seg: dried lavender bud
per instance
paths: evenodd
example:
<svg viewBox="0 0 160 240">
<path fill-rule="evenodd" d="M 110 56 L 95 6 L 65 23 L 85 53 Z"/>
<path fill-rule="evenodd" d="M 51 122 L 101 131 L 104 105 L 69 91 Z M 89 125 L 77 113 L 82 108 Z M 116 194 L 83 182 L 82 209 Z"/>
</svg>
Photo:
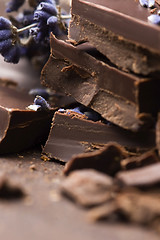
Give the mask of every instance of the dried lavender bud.
<svg viewBox="0 0 160 240">
<path fill-rule="evenodd" d="M 10 39 L 6 39 L 8 40 L 0 41 L 0 53 L 4 55 L 7 50 L 8 52 L 8 48 L 9 50 L 12 46 L 12 40 Z"/>
<path fill-rule="evenodd" d="M 57 13 L 57 9 L 56 6 L 55 1 L 49 0 L 45 1 L 40 1 L 40 3 L 37 7 L 34 13 L 34 21 L 37 22 L 37 28 L 31 30 L 30 32 L 34 39 L 35 39 L 36 43 L 47 44 L 49 44 L 49 37 L 51 30 L 56 36 L 58 26 L 56 26 L 57 18 L 54 18 L 52 17 L 56 17 Z M 52 22 L 48 22 L 49 18 Z M 54 19 L 54 23 L 53 23 L 53 19 Z"/>
<path fill-rule="evenodd" d="M 34 16 L 34 20 L 37 20 L 35 21 L 42 23 L 40 22 L 45 22 L 46 23 L 48 18 L 52 15 L 44 11 L 35 11 Z"/>
<path fill-rule="evenodd" d="M 4 61 L 9 62 L 15 63 L 15 64 L 19 62 L 20 54 L 20 47 L 17 45 L 16 45 L 12 47 L 4 54 Z"/>
<path fill-rule="evenodd" d="M 20 56 L 20 49 L 18 43 L 18 38 L 16 33 L 16 29 L 9 20 L 3 17 L 0 17 L 0 52 L 6 62 L 18 63 Z"/>
<path fill-rule="evenodd" d="M 47 25 L 49 25 L 49 27 L 54 28 L 57 23 L 58 20 L 56 16 L 51 16 L 47 21 Z"/>
<path fill-rule="evenodd" d="M 36 105 L 40 105 L 41 106 L 41 110 L 49 110 L 50 108 L 50 107 L 46 100 L 42 97 L 38 95 L 37 95 L 35 99 L 34 100 L 34 104 Z"/>
<path fill-rule="evenodd" d="M 41 2 L 37 8 L 37 11 L 43 11 L 52 15 L 57 15 L 57 10 L 56 5 L 52 3 L 53 4 L 49 3 L 43 2 L 42 3 Z"/>
<path fill-rule="evenodd" d="M 152 23 L 153 24 L 155 24 L 160 25 L 160 16 L 155 14 L 153 14 L 148 17 L 148 21 Z"/>
<path fill-rule="evenodd" d="M 0 30 L 0 41 L 7 40 L 7 39 L 12 37 L 12 33 L 11 30 L 7 29 L 3 30 Z"/>
<path fill-rule="evenodd" d="M 57 15 L 57 11 L 56 7 L 55 2 L 49 3 L 45 2 L 41 2 L 38 6 L 35 12 L 34 13 L 34 20 L 35 20 L 39 22 L 45 22 L 47 23 L 48 18 L 52 16 L 53 15 Z"/>
<path fill-rule="evenodd" d="M 16 11 L 24 4 L 25 0 L 11 0 L 8 4 L 6 9 L 6 13 L 7 11 L 8 13 L 14 11 Z"/>
<path fill-rule="evenodd" d="M 6 29 L 10 29 L 11 27 L 11 22 L 7 19 L 3 17 L 0 17 L 0 30 Z"/>
</svg>

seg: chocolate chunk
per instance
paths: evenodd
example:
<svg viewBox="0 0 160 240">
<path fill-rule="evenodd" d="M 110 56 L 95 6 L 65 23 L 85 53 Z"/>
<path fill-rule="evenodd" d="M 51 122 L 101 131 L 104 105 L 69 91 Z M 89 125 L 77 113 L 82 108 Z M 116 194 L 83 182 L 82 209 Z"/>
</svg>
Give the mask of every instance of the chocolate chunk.
<svg viewBox="0 0 160 240">
<path fill-rule="evenodd" d="M 121 165 L 124 170 L 127 170 L 141 167 L 149 165 L 154 163 L 159 162 L 159 158 L 158 158 L 156 153 L 154 152 L 156 151 L 148 151 L 150 152 L 145 152 L 145 153 L 138 156 L 133 156 L 125 159 L 121 161 Z"/>
<path fill-rule="evenodd" d="M 70 25 L 69 34 L 70 38 L 79 41 L 88 41 L 111 60 L 115 64 L 121 68 L 127 70 L 140 74 L 146 75 L 156 71 L 160 71 L 159 60 L 160 62 L 160 45 L 158 40 L 160 31 L 159 27 L 149 23 L 147 19 L 150 13 L 146 8 L 141 7 L 137 1 L 133 1 L 127 0 L 124 5 L 123 0 L 113 1 L 106 0 L 101 1 L 97 0 L 82 1 L 78 0 L 72 0 L 72 20 Z"/>
<path fill-rule="evenodd" d="M 122 159 L 126 158 L 127 155 L 124 149 L 119 145 L 115 143 L 108 143 L 102 150 L 98 150 L 94 152 L 90 153 L 80 154 L 72 158 L 67 164 L 64 169 L 64 173 L 67 175 L 71 172 L 77 169 L 94 169 L 112 176 L 116 173 L 121 169 L 121 165 L 120 163 Z"/>
<path fill-rule="evenodd" d="M 101 149 L 108 142 L 113 141 L 127 147 L 131 150 L 136 151 L 137 148 L 144 152 L 147 149 L 152 148 L 155 144 L 155 137 L 154 132 L 150 131 L 141 133 L 133 133 L 122 129 L 116 126 L 104 124 L 100 122 L 95 122 L 88 120 L 84 119 L 83 115 L 71 112 L 66 112 L 62 113 L 56 112 L 54 116 L 52 125 L 48 139 L 44 147 L 43 152 L 45 154 L 51 159 L 57 159 L 61 161 L 66 162 L 72 158 L 74 154 L 79 154 L 85 152 L 92 151 L 97 149 Z"/>
<path fill-rule="evenodd" d="M 99 52 L 88 44 L 81 44 L 76 47 L 61 40 L 57 40 L 52 34 L 51 39 L 52 54 L 53 54 L 59 59 L 55 59 L 54 56 L 50 56 L 49 60 L 42 72 L 42 83 L 55 90 L 72 96 L 79 102 L 94 109 L 96 111 L 100 113 L 106 119 L 124 128 L 133 130 L 134 131 L 138 130 L 144 125 L 150 125 L 152 122 L 152 115 L 155 116 L 159 108 L 159 80 L 155 78 L 147 79 L 123 72 L 118 69 L 109 63 L 104 56 L 102 56 Z M 145 118 L 141 118 L 144 112 Z M 145 100 L 147 96 L 148 101 Z M 67 62 L 62 59 L 68 60 Z"/>
<path fill-rule="evenodd" d="M 72 173 L 63 181 L 61 185 L 61 189 L 62 193 L 66 195 L 70 198 L 72 199 L 79 204 L 86 207 L 97 205 L 101 204 L 112 199 L 112 193 L 113 181 L 111 177 L 105 175 L 98 172 L 94 170 L 82 170 L 80 171 L 75 171 Z"/>
<path fill-rule="evenodd" d="M 130 186 L 147 187 L 153 186 L 159 184 L 160 182 L 160 163 L 156 163 L 154 164 L 137 169 L 120 172 L 116 175 L 116 178 L 125 185 Z"/>
<path fill-rule="evenodd" d="M 0 154 L 15 152 L 21 151 L 30 147 L 40 144 L 44 144 L 47 138 L 50 129 L 51 123 L 52 118 L 55 110 L 43 111 L 35 111 L 27 110 L 26 107 L 31 104 L 32 104 L 33 100 L 29 95 L 22 92 L 16 91 L 10 88 L 0 87 Z"/>
</svg>

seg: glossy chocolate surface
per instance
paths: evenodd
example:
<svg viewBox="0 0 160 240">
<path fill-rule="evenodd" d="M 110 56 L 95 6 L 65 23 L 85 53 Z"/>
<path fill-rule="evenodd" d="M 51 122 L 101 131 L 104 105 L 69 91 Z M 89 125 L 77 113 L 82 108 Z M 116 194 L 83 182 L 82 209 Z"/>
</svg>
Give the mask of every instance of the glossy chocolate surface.
<svg viewBox="0 0 160 240">
<path fill-rule="evenodd" d="M 154 145 L 154 133 L 150 132 L 138 133 L 131 133 L 113 125 L 109 125 L 99 122 L 95 122 L 84 119 L 80 115 L 73 112 L 69 114 L 70 113 L 64 113 L 56 112 L 53 119 L 53 122 L 48 139 L 44 147 L 43 152 L 50 158 L 57 159 L 63 162 L 68 162 L 75 154 L 79 154 L 85 152 L 92 151 L 97 149 L 101 149 L 104 145 L 111 141 L 116 142 L 133 150 L 138 149 L 142 151 L 148 148 L 152 148 Z"/>
<path fill-rule="evenodd" d="M 72 0 L 72 13 L 80 16 L 96 24 L 113 32 L 116 34 L 121 36 L 138 44 L 143 46 L 148 47 L 156 51 L 160 52 L 160 45 L 159 41 L 160 27 L 156 25 L 152 24 L 148 22 L 147 18 L 150 14 L 150 9 L 145 8 L 141 6 L 138 1 L 130 0 L 125 0 L 125 5 L 123 0 L 109 1 L 111 0 Z"/>
</svg>

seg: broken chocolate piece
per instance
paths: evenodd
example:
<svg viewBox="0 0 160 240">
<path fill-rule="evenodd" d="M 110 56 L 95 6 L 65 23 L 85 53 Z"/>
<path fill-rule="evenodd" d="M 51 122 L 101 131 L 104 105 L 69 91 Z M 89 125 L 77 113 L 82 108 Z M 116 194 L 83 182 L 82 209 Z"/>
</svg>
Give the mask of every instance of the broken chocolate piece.
<svg viewBox="0 0 160 240">
<path fill-rule="evenodd" d="M 50 129 L 51 123 L 52 118 L 55 110 L 52 109 L 48 111 L 32 111 L 25 108 L 32 103 L 33 99 L 27 94 L 8 88 L 4 87 L 0 87 L 0 154 L 15 152 L 18 152 L 33 146 L 40 144 L 44 144 L 47 138 Z"/>
<path fill-rule="evenodd" d="M 61 185 L 61 192 L 69 197 L 79 204 L 86 207 L 97 205 L 101 204 L 112 199 L 112 193 L 113 181 L 111 177 L 105 175 L 94 170 L 83 170 L 79 171 L 75 171 L 72 173 L 64 180 L 63 181 Z"/>
<path fill-rule="evenodd" d="M 133 156 L 125 159 L 121 161 L 121 163 L 122 169 L 127 170 L 141 167 L 149 165 L 160 161 L 156 153 L 154 152 L 156 151 L 148 151 L 150 152 L 145 152 L 145 153 L 138 156 Z"/>
<path fill-rule="evenodd" d="M 142 151 L 152 148 L 155 144 L 155 137 L 154 132 L 150 131 L 146 132 L 134 133 L 124 130 L 116 126 L 112 125 L 104 124 L 100 122 L 95 122 L 85 119 L 83 115 L 75 113 L 72 111 L 63 113 L 55 112 L 52 125 L 48 139 L 45 145 L 43 150 L 43 154 L 45 154 L 51 159 L 57 159 L 63 162 L 67 162 L 75 155 L 85 152 L 94 151 L 92 150 L 101 149 L 106 144 L 111 141 L 116 142 L 126 147 L 131 150 L 136 151 L 137 148 Z"/>
<path fill-rule="evenodd" d="M 51 44 L 52 52 L 58 59 L 51 55 L 48 62 L 45 66 L 42 72 L 42 83 L 59 92 L 72 96 L 79 102 L 87 106 L 92 108 L 108 120 L 124 128 L 136 131 L 143 127 L 143 125 L 151 125 L 152 121 L 152 115 L 155 116 L 159 108 L 159 80 L 155 78 L 145 78 L 126 73 L 116 68 L 102 55 L 95 49 L 88 44 L 81 44 L 75 47 L 61 40 L 57 40 L 52 34 L 51 39 Z M 148 101 L 145 101 L 147 97 Z"/>
<path fill-rule="evenodd" d="M 78 169 L 94 169 L 112 176 L 116 174 L 121 168 L 121 160 L 127 157 L 127 153 L 125 151 L 121 146 L 116 143 L 108 143 L 103 149 L 90 153 L 80 154 L 72 158 L 66 165 L 64 169 L 64 173 L 67 175 L 71 172 Z"/>
<path fill-rule="evenodd" d="M 118 180 L 125 185 L 130 186 L 144 187 L 148 187 L 156 185 L 160 183 L 160 163 L 156 163 L 148 166 L 143 167 L 138 169 L 131 170 L 120 172 L 116 175 L 117 180 Z"/>
<path fill-rule="evenodd" d="M 125 5 L 123 0 L 114 1 L 104 0 L 72 0 L 72 20 L 70 24 L 69 34 L 70 38 L 78 42 L 81 41 L 88 41 L 101 52 L 105 55 L 115 64 L 122 69 L 128 71 L 128 70 L 139 74 L 147 75 L 154 72 L 160 71 L 160 50 L 159 37 L 160 29 L 159 27 L 149 23 L 147 18 L 150 14 L 148 9 L 141 7 L 137 1 L 126 0 Z M 158 7 L 157 3 L 155 6 Z"/>
</svg>

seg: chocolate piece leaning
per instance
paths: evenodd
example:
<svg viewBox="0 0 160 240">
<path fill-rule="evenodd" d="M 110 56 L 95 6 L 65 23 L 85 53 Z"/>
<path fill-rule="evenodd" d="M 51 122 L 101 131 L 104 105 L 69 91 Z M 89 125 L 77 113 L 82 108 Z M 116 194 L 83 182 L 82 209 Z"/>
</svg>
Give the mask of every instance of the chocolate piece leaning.
<svg viewBox="0 0 160 240">
<path fill-rule="evenodd" d="M 69 111 L 63 113 L 55 112 L 52 125 L 49 136 L 45 145 L 42 152 L 45 155 L 50 159 L 55 159 L 63 162 L 67 162 L 75 155 L 86 152 L 91 152 L 96 150 L 101 149 L 110 141 L 115 142 L 130 149 L 130 151 L 137 151 L 137 149 L 141 151 L 146 151 L 146 149 L 150 149 L 155 146 L 155 139 L 154 132 L 151 131 L 135 133 L 127 131 L 118 127 L 114 125 L 109 125 L 99 122 L 95 122 L 85 119 L 82 115 Z"/>
<path fill-rule="evenodd" d="M 48 136 L 54 111 L 53 109 L 48 111 L 35 111 L 25 109 L 33 102 L 33 98 L 27 94 L 5 87 L 0 87 L 0 154 L 10 153 L 17 152 L 24 150 L 39 144 L 44 144 Z"/>
<path fill-rule="evenodd" d="M 108 0 L 72 0 L 72 18 L 69 30 L 69 37 L 77 42 L 82 41 L 88 41 L 101 52 L 109 58 L 111 62 L 115 64 L 120 68 L 126 71 L 130 71 L 139 74 L 147 75 L 160 71 L 160 45 L 159 40 L 160 28 L 156 25 L 148 22 L 147 17 L 151 14 L 148 8 L 140 6 L 138 1 L 125 0 L 125 4 L 123 0 L 112 1 Z M 156 2 L 155 5 L 158 9 L 160 8 Z"/>
<path fill-rule="evenodd" d="M 160 83 L 159 79 L 153 78 L 145 78 L 136 76 L 132 74 L 126 73 L 118 69 L 109 62 L 106 58 L 90 45 L 86 43 L 75 46 L 61 40 L 58 40 L 51 34 L 51 44 L 52 54 L 49 59 L 42 72 L 42 83 L 57 91 L 70 95 L 76 99 L 79 102 L 87 106 L 92 108 L 108 120 L 126 129 L 137 130 L 147 123 L 149 123 L 152 115 L 155 116 L 159 108 L 160 98 L 159 90 L 160 88 Z M 145 115 L 140 113 L 147 113 Z"/>
</svg>

